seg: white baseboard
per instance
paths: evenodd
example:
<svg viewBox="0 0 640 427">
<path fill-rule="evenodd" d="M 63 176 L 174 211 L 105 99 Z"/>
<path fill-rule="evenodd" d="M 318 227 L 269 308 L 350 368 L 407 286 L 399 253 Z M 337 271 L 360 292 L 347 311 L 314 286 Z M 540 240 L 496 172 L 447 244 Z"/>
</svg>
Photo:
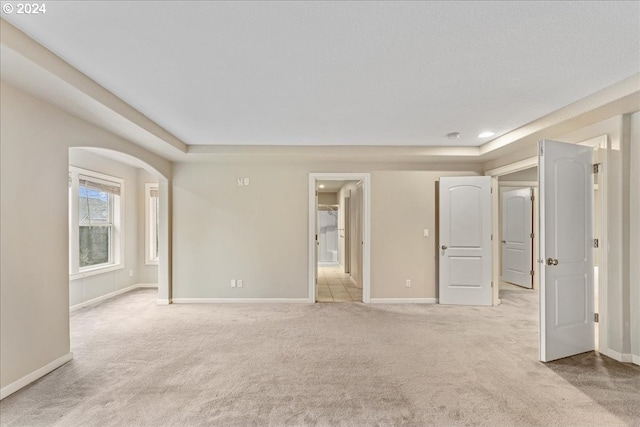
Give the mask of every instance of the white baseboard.
<svg viewBox="0 0 640 427">
<path fill-rule="evenodd" d="M 135 284 L 115 291 L 101 296 L 87 301 L 69 307 L 70 312 L 89 306 L 93 305 L 114 297 L 121 294 L 125 293 L 138 288 L 156 288 L 159 286 L 156 284 Z"/>
<path fill-rule="evenodd" d="M 438 302 L 438 298 L 371 298 L 370 302 L 373 304 L 434 304 Z"/>
<path fill-rule="evenodd" d="M 635 363 L 633 359 L 635 357 L 631 354 L 625 354 L 609 349 L 605 349 L 603 350 L 599 350 L 599 352 L 611 358 L 620 362 L 627 363 Z"/>
<path fill-rule="evenodd" d="M 167 299 L 158 299 L 157 301 L 157 305 L 169 305 L 170 303 L 171 302 Z"/>
<path fill-rule="evenodd" d="M 73 359 L 73 353 L 69 352 L 63 356 L 32 372 L 29 374 L 0 389 L 0 400 L 1 400 L 49 373 Z"/>
<path fill-rule="evenodd" d="M 142 283 L 135 285 L 138 288 L 158 288 L 158 284 L 156 283 Z"/>
<path fill-rule="evenodd" d="M 637 364 L 635 365 L 640 365 L 640 356 L 636 355 L 632 355 L 632 363 Z"/>
<path fill-rule="evenodd" d="M 253 303 L 302 303 L 309 304 L 309 298 L 172 298 L 173 303 L 182 304 L 209 304 L 232 303 L 236 304 Z"/>
</svg>

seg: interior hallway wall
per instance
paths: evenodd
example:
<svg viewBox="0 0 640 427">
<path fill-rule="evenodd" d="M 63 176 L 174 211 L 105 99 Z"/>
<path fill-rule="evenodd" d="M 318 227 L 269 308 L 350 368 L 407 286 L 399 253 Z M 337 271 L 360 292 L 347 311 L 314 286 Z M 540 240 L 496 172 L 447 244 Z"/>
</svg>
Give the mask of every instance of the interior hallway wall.
<svg viewBox="0 0 640 427">
<path fill-rule="evenodd" d="M 292 162 L 286 163 L 214 162 L 208 163 L 178 163 L 174 165 L 173 248 L 174 257 L 173 298 L 308 298 L 308 177 L 310 172 L 371 172 L 371 248 L 371 298 L 435 298 L 437 282 L 435 275 L 436 254 L 434 241 L 435 221 L 435 184 L 440 176 L 480 174 L 477 165 L 432 165 L 353 163 L 349 164 Z M 251 186 L 241 187 L 236 185 L 237 176 L 250 177 Z M 230 288 L 231 279 L 243 279 L 243 288 Z M 422 237 L 424 228 L 432 230 L 431 238 Z M 413 287 L 405 288 L 405 279 L 412 279 Z M 441 171 L 425 170 L 429 167 L 448 170 Z"/>
<path fill-rule="evenodd" d="M 1 200 L 0 225 L 2 232 L 0 256 L 0 385 L 2 389 L 52 364 L 60 363 L 70 356 L 69 328 L 68 185 L 69 147 L 88 146 L 105 148 L 123 152 L 143 160 L 169 179 L 171 175 L 171 163 L 123 139 L 74 117 L 3 82 L 0 88 L 0 196 Z M 46 206 L 46 215 L 42 215 L 42 206 Z"/>
</svg>

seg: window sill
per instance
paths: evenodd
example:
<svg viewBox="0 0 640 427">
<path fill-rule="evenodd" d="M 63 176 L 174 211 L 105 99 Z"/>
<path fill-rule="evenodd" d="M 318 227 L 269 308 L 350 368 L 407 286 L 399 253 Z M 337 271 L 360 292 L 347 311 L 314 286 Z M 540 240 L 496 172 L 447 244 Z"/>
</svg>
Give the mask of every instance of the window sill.
<svg viewBox="0 0 640 427">
<path fill-rule="evenodd" d="M 93 269 L 85 270 L 81 272 L 74 274 L 69 274 L 69 280 L 76 280 L 78 279 L 96 275 L 124 269 L 124 265 L 119 264 L 117 265 L 111 265 L 102 267 L 98 267 Z"/>
<path fill-rule="evenodd" d="M 152 266 L 158 266 L 159 264 L 159 262 L 157 261 L 152 261 L 146 260 L 145 263 L 145 265 Z"/>
</svg>

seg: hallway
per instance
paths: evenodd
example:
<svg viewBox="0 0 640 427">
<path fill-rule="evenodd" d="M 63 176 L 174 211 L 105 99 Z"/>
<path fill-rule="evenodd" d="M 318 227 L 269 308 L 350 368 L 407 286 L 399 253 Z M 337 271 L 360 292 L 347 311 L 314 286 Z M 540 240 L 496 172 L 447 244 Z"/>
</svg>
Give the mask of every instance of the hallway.
<svg viewBox="0 0 640 427">
<path fill-rule="evenodd" d="M 324 266 L 318 267 L 317 296 L 317 302 L 362 302 L 362 289 L 356 287 L 350 278 L 349 274 L 345 274 L 342 266 L 339 265 L 335 266 Z"/>
</svg>

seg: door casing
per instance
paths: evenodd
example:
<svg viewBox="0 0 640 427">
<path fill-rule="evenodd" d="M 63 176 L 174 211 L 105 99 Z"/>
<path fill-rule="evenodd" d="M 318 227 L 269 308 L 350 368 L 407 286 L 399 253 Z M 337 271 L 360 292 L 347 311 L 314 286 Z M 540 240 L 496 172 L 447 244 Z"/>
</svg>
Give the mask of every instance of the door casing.
<svg viewBox="0 0 640 427">
<path fill-rule="evenodd" d="M 371 173 L 309 173 L 309 177 L 308 236 L 308 270 L 309 274 L 308 283 L 308 298 L 310 303 L 316 303 L 316 281 L 315 272 L 317 261 L 315 253 L 316 213 L 317 209 L 315 196 L 316 188 L 316 181 L 320 180 L 327 181 L 362 181 L 362 199 L 361 203 L 362 209 L 362 274 L 363 303 L 370 303 L 371 257 L 371 224 L 370 220 L 371 204 Z"/>
</svg>

